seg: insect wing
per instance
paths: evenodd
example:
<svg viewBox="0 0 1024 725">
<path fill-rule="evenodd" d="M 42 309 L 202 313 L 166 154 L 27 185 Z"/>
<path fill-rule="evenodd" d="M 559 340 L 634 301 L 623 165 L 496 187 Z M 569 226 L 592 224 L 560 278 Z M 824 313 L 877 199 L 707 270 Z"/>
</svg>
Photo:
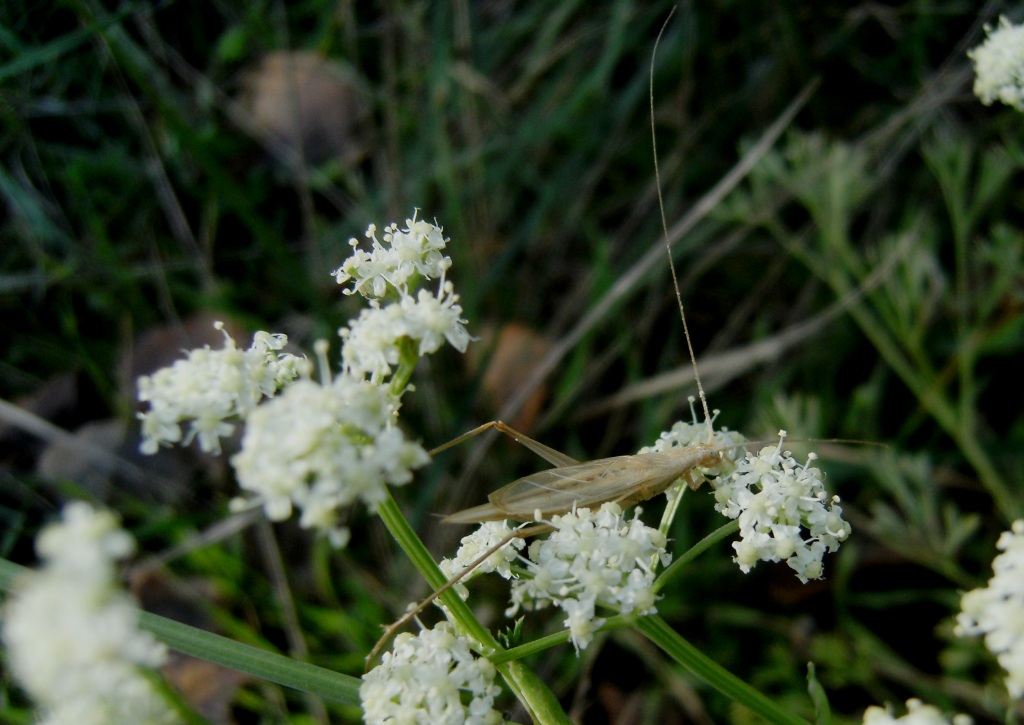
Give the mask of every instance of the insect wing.
<svg viewBox="0 0 1024 725">
<path fill-rule="evenodd" d="M 620 501 L 625 505 L 660 493 L 680 474 L 674 465 L 667 472 L 663 465 L 650 465 L 662 461 L 651 461 L 649 456 L 622 456 L 586 462 L 575 465 L 550 469 L 526 476 L 489 495 L 489 502 L 507 517 L 523 520 L 533 519 L 536 511 L 540 511 L 542 516 L 563 513 L 577 507 L 593 507 L 609 501 Z"/>
<path fill-rule="evenodd" d="M 443 518 L 441 522 L 445 524 L 470 524 L 481 523 L 489 521 L 500 521 L 510 518 L 510 515 L 496 508 L 493 504 L 487 503 L 458 511 Z"/>
<path fill-rule="evenodd" d="M 714 465 L 720 449 L 707 444 L 695 444 L 660 452 L 608 458 L 545 470 L 519 479 L 489 495 L 489 503 L 456 512 L 443 519 L 445 524 L 463 524 L 508 519 L 531 521 L 538 510 L 545 517 L 570 511 L 574 507 L 595 507 L 612 500 L 625 507 L 663 493 L 677 479 L 685 476 L 696 467 Z"/>
</svg>

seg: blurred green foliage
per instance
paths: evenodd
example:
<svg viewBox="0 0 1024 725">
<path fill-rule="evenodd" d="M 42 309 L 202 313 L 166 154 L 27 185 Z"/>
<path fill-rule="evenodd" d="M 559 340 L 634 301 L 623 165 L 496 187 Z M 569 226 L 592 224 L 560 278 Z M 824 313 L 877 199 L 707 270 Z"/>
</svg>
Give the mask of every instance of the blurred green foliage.
<svg viewBox="0 0 1024 725">
<path fill-rule="evenodd" d="M 986 580 L 997 534 L 1024 511 L 1024 425 L 1019 384 L 1024 327 L 1020 117 L 1011 110 L 983 107 L 970 93 L 969 49 L 1001 9 L 993 2 L 979 18 L 976 3 L 685 3 L 663 33 L 651 78 L 651 54 L 671 3 L 579 2 L 230 3 L 61 1 L 0 8 L 0 197 L 0 399 L 17 400 L 64 373 L 75 373 L 84 393 L 62 424 L 71 426 L 131 409 L 114 371 L 140 333 L 206 312 L 290 335 L 306 351 L 315 337 L 331 338 L 349 313 L 329 274 L 369 222 L 403 221 L 418 207 L 452 236 L 453 277 L 474 333 L 515 322 L 558 342 L 608 293 L 615 303 L 561 359 L 547 382 L 549 398 L 531 434 L 579 458 L 630 453 L 688 412 L 685 386 L 620 403 L 615 396 L 688 361 L 665 262 L 625 291 L 614 287 L 636 260 L 663 244 L 654 183 L 648 89 L 651 82 L 665 213 L 671 228 L 716 183 L 809 82 L 821 84 L 772 153 L 673 248 L 698 361 L 738 350 L 739 364 L 710 395 L 722 425 L 769 438 L 779 426 L 801 436 L 856 439 L 887 446 L 825 446 L 824 461 L 856 532 L 839 556 L 826 560 L 826 580 L 803 587 L 785 570 L 764 566 L 741 578 L 724 550 L 706 554 L 658 606 L 683 634 L 733 672 L 811 718 L 805 664 L 813 658 L 835 722 L 855 721 L 865 706 L 915 695 L 980 718 L 1001 716 L 998 668 L 980 649 L 951 639 L 949 621 L 962 591 Z M 361 511 L 366 534 L 338 555 L 284 531 L 300 619 L 315 661 L 356 674 L 379 629 L 421 591 L 407 585 L 414 573 Z M 589 723 L 614 711 L 595 691 L 642 699 L 646 720 L 745 721 L 714 693 L 673 672 L 627 634 L 615 634 L 578 664 L 571 652 L 533 664 Z M 220 627 L 236 637 L 285 647 L 278 597 L 253 553 L 231 539 L 216 556 L 196 552 L 171 564 L 176 574 L 217 582 Z M 437 553 L 455 545 L 429 514 L 453 511 L 537 464 L 512 446 L 496 445 L 464 469 L 472 444 L 425 471 L 421 487 L 400 494 Z M 481 388 L 482 373 L 450 353 L 421 371 L 404 423 L 430 446 L 497 414 Z M 297 102 L 295 83 L 272 84 L 279 124 L 299 120 L 306 132 L 298 145 L 260 133 L 252 93 L 269 70 L 260 60 L 283 50 L 316 51 L 351 93 L 342 108 Z M 6 540 L 4 554 L 19 553 L 57 497 L 37 481 L 31 462 L 4 447 L 4 515 L 23 543 Z M 178 543 L 224 515 L 224 491 L 192 481 L 204 506 L 130 508 L 149 551 Z M 305 722 L 301 702 L 266 696 L 239 700 L 246 722 Z M 710 497 L 696 495 L 681 515 L 674 543 L 680 551 L 713 529 Z M 761 357 L 749 350 L 825 312 L 828 320 Z M 501 613 L 501 588 L 476 583 L 483 605 Z M 312 120 L 338 114 L 354 123 L 326 131 Z M 650 676 L 622 675 L 625 656 Z M 583 666 L 591 689 L 575 692 Z"/>
</svg>

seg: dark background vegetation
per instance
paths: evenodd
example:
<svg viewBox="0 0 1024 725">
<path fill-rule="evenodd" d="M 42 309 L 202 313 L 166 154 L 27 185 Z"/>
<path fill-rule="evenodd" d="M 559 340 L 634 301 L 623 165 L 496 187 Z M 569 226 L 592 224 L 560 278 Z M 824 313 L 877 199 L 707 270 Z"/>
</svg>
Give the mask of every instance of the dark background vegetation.
<svg viewBox="0 0 1024 725">
<path fill-rule="evenodd" d="M 419 214 L 444 226 L 470 331 L 483 338 L 465 358 L 448 349 L 423 364 L 403 414 L 405 427 L 430 447 L 500 414 L 578 459 L 631 453 L 688 413 L 688 383 L 633 397 L 640 383 L 689 364 L 665 257 L 626 290 L 614 287 L 644 254 L 663 245 L 652 157 L 648 88 L 654 40 L 673 5 L 657 2 L 240 2 L 6 3 L 0 11 L 0 197 L 0 398 L 72 432 L 110 424 L 87 440 L 144 466 L 133 450 L 131 378 L 204 341 L 213 318 L 232 321 L 241 343 L 256 329 L 287 332 L 298 350 L 334 333 L 355 312 L 329 276 L 364 229 Z M 667 591 L 658 608 L 692 642 L 735 673 L 808 718 L 804 665 L 813 659 L 837 716 L 858 720 L 865 706 L 915 696 L 980 718 L 998 718 L 1006 705 L 998 669 L 980 647 L 950 635 L 959 591 L 981 585 L 989 577 L 995 539 L 1024 508 L 1022 469 L 1021 115 L 976 100 L 966 51 L 983 40 L 982 24 L 1020 11 L 1004 3 L 755 3 L 722 1 L 680 4 L 661 41 L 653 73 L 653 102 L 665 213 L 670 227 L 692 209 L 809 83 L 819 83 L 769 158 L 673 246 L 693 341 L 720 424 L 763 438 L 784 426 L 795 438 L 845 438 L 886 445 L 817 445 L 856 532 L 819 581 L 802 586 L 783 565 L 763 565 L 742 577 L 722 546 Z M 54 450 L 59 434 L 15 420 L 8 410 L 0 431 L 0 555 L 31 564 L 31 537 L 69 495 L 98 496 L 121 513 L 150 555 L 190 540 L 222 518 L 234 491 L 227 468 L 188 454 L 163 458 L 141 479 Z M 353 544 L 337 554 L 286 525 L 276 529 L 312 661 L 357 675 L 379 629 L 425 589 L 371 516 L 355 510 Z M 535 665 L 584 722 L 745 722 L 750 717 L 672 666 L 637 635 L 619 632 L 575 658 L 569 648 Z M 249 531 L 172 560 L 161 589 L 135 584 L 153 607 L 183 596 L 232 637 L 287 649 L 289 625 L 257 535 Z M 481 501 L 487 492 L 537 466 L 530 455 L 503 441 L 479 442 L 445 454 L 398 496 L 437 555 L 450 552 L 461 532 L 442 531 L 434 516 Z M 250 682 L 230 709 L 237 722 L 308 722 L 302 699 Z M 534 364 L 607 298 L 611 308 L 565 352 L 523 415 L 506 407 Z M 681 513 L 673 547 L 681 551 L 719 525 L 710 496 L 696 494 Z M 827 310 L 835 313 L 808 332 L 799 326 Z M 495 584 L 494 615 L 500 619 L 502 589 Z"/>
</svg>

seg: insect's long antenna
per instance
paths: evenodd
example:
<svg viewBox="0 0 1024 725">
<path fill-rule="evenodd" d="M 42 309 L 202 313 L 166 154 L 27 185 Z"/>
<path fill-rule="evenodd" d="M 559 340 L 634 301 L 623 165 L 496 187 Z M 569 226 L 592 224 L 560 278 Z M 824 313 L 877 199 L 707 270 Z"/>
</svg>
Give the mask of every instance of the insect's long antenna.
<svg viewBox="0 0 1024 725">
<path fill-rule="evenodd" d="M 677 275 L 671 251 L 661 184 L 656 142 L 653 83 L 656 54 L 662 36 L 675 11 L 673 7 L 658 33 L 652 54 L 649 80 L 650 122 L 656 186 L 660 215 L 674 290 L 682 322 L 684 334 L 692 366 L 700 400 L 702 405 L 709 436 L 709 443 L 713 442 L 713 430 L 712 419 L 704 392 L 686 319 Z"/>
</svg>

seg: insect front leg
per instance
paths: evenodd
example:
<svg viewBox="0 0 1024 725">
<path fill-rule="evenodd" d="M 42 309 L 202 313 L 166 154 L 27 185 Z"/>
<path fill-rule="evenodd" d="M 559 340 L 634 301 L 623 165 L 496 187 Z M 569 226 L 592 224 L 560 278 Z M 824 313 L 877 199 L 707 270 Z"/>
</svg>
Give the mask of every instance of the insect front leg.
<svg viewBox="0 0 1024 725">
<path fill-rule="evenodd" d="M 686 482 L 690 490 L 696 491 L 706 480 L 704 475 L 691 469 L 691 470 L 684 472 L 682 477 Z"/>
</svg>

